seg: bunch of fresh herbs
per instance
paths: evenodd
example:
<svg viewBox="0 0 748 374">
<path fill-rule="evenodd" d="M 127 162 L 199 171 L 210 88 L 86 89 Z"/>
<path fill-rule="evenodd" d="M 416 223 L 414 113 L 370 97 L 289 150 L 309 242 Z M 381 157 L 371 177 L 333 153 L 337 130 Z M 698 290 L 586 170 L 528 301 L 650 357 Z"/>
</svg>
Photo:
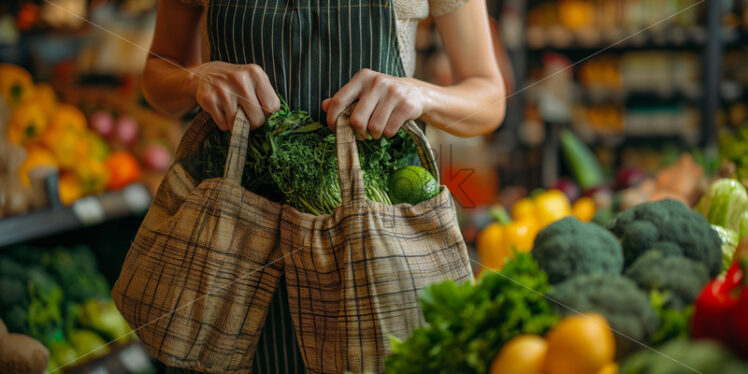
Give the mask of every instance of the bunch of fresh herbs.
<svg viewBox="0 0 748 374">
<path fill-rule="evenodd" d="M 393 353 L 386 359 L 387 373 L 486 373 L 491 362 L 505 343 L 518 334 L 535 334 L 542 335 L 559 320 L 559 316 L 552 312 L 544 295 L 551 289 L 546 276 L 529 253 L 519 253 L 498 273 L 488 270 L 475 284 L 468 282 L 459 285 L 450 280 L 429 286 L 420 295 L 420 306 L 428 326 L 415 329 L 411 337 L 403 343 L 393 338 Z"/>
<path fill-rule="evenodd" d="M 269 116 L 264 126 L 250 132 L 249 143 L 242 184 L 247 189 L 272 200 L 287 203 L 304 212 L 317 215 L 330 214 L 341 201 L 337 162 L 335 135 L 325 126 L 303 111 L 292 110 L 283 102 L 281 109 Z M 373 201 L 391 204 L 388 193 L 388 180 L 391 173 L 400 167 L 419 164 L 415 142 L 401 129 L 393 138 L 371 139 L 357 142 L 367 197 Z M 200 149 L 183 163 L 191 174 L 199 179 L 215 178 L 222 176 L 230 142 L 230 133 L 221 131 L 216 128 L 209 133 Z"/>
</svg>

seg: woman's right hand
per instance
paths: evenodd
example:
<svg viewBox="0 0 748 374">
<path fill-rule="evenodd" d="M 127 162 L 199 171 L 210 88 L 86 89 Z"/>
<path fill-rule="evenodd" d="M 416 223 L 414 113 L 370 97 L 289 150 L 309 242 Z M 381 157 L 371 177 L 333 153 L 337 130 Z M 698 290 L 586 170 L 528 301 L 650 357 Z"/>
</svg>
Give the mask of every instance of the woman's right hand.
<svg viewBox="0 0 748 374">
<path fill-rule="evenodd" d="M 243 108 L 253 129 L 262 126 L 265 122 L 267 115 L 280 109 L 280 101 L 266 74 L 262 68 L 256 64 L 238 65 L 216 61 L 201 64 L 192 69 L 193 74 L 190 74 L 190 81 L 198 104 L 211 115 L 218 127 L 224 131 L 231 129 L 236 112 L 239 107 Z"/>
</svg>

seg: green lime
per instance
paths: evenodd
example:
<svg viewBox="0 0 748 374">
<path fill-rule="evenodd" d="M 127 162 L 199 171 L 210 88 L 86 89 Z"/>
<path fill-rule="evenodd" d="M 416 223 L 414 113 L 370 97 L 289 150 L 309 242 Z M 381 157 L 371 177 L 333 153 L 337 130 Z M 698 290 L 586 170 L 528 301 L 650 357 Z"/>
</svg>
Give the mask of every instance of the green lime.
<svg viewBox="0 0 748 374">
<path fill-rule="evenodd" d="M 429 171 L 419 166 L 407 166 L 397 170 L 390 176 L 389 183 L 389 195 L 393 204 L 406 203 L 414 205 L 432 198 L 440 192 L 440 186 Z"/>
</svg>

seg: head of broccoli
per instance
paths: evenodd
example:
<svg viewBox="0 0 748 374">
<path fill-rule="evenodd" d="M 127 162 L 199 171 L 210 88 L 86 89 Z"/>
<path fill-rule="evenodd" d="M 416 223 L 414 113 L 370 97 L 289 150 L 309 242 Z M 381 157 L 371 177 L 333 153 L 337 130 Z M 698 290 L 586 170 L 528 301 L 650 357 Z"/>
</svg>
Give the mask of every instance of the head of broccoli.
<svg viewBox="0 0 748 374">
<path fill-rule="evenodd" d="M 643 203 L 623 212 L 610 224 L 609 228 L 621 241 L 626 267 L 630 266 L 642 254 L 653 248 L 658 248 L 668 254 L 679 254 L 703 264 L 707 269 L 712 277 L 718 275 L 722 268 L 721 249 L 721 239 L 702 215 L 690 209 L 680 202 L 672 199 L 660 200 L 662 201 Z"/>
<path fill-rule="evenodd" d="M 614 275 L 599 273 L 594 273 L 575 276 L 555 286 L 548 295 L 554 310 L 565 316 L 579 313 L 592 312 L 597 312 L 605 317 L 614 331 L 618 356 L 622 357 L 638 346 L 638 342 L 646 342 L 659 327 L 659 319 L 646 294 L 636 286 L 634 282 L 620 275 Z"/>
<path fill-rule="evenodd" d="M 542 270 L 548 274 L 549 281 L 553 284 L 561 282 L 573 276 L 595 272 L 610 274 L 620 274 L 623 267 L 623 254 L 617 238 L 604 228 L 594 223 L 584 223 L 573 217 L 566 217 L 549 225 L 538 234 L 535 241 L 532 255 Z"/>
<path fill-rule="evenodd" d="M 680 310 L 694 301 L 703 287 L 710 279 L 708 271 L 703 264 L 679 255 L 667 255 L 657 250 L 651 250 L 638 257 L 636 261 L 623 273 L 635 282 L 642 289 L 646 291 L 652 291 L 656 290 L 667 294 L 666 307 Z"/>
</svg>

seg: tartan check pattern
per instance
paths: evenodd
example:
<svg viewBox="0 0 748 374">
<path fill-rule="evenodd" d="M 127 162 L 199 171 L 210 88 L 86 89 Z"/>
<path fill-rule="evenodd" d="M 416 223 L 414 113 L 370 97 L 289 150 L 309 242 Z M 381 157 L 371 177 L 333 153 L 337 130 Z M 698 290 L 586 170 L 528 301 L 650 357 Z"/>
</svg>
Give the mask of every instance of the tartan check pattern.
<svg viewBox="0 0 748 374">
<path fill-rule="evenodd" d="M 468 254 L 456 220 L 453 202 L 446 187 L 434 199 L 412 206 L 407 204 L 389 205 L 366 200 L 354 136 L 343 115 L 337 126 L 339 175 L 343 202 L 331 215 L 315 216 L 273 202 L 240 187 L 250 125 L 242 115 L 237 115 L 224 177 L 196 182 L 179 162 L 198 148 L 212 125 L 208 114 L 202 112 L 191 124 L 180 145 L 174 165 L 169 169 L 133 242 L 112 293 L 116 305 L 152 354 L 168 366 L 207 372 L 249 372 L 269 306 L 281 276 L 285 273 L 291 316 L 305 366 L 310 373 L 341 373 L 347 370 L 384 372 L 384 359 L 391 350 L 388 335 L 403 339 L 424 323 L 417 302 L 417 293 L 430 284 L 449 279 L 460 281 L 472 278 Z M 423 165 L 439 179 L 433 155 L 423 133 L 412 120 L 403 125 L 416 142 Z"/>
<path fill-rule="evenodd" d="M 388 335 L 405 340 L 414 329 L 424 324 L 418 304 L 417 293 L 430 284 L 448 279 L 461 281 L 473 278 L 468 255 L 457 221 L 449 191 L 445 188 L 435 198 L 414 206 L 407 204 L 391 205 L 370 201 L 366 198 L 355 139 L 344 115 L 337 123 L 338 157 L 342 202 L 331 215 L 314 216 L 285 205 L 282 213 L 280 246 L 285 257 L 285 270 L 291 314 L 308 373 L 341 373 L 347 370 L 355 372 L 384 372 L 384 359 L 391 349 Z M 433 174 L 438 176 L 430 148 L 423 134 L 412 120 L 403 125 L 413 137 L 426 159 L 422 162 Z"/>
<path fill-rule="evenodd" d="M 122 313 L 152 354 L 167 365 L 209 372 L 249 372 L 257 343 L 269 305 L 282 273 L 282 261 L 266 266 L 279 258 L 278 243 L 281 206 L 241 187 L 240 182 L 246 153 L 249 123 L 240 119 L 235 126 L 224 178 L 208 179 L 197 184 L 177 161 L 168 171 L 126 257 L 120 276 L 112 290 L 113 299 Z M 207 122 L 209 116 L 201 115 L 192 124 L 183 138 L 177 158 L 183 157 L 200 144 L 208 126 L 216 126 Z"/>
</svg>

